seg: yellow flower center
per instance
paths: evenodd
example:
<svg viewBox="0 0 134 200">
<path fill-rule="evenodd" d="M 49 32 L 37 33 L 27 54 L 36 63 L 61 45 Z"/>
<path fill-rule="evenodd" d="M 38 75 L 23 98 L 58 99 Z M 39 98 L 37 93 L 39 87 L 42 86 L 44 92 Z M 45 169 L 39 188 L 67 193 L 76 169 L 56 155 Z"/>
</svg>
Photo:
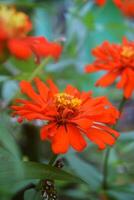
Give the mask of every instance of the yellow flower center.
<svg viewBox="0 0 134 200">
<path fill-rule="evenodd" d="M 132 47 L 130 47 L 124 46 L 122 51 L 121 55 L 127 58 L 130 58 L 134 56 L 134 48 Z"/>
<path fill-rule="evenodd" d="M 28 18 L 26 14 L 22 12 L 18 12 L 14 9 L 16 8 L 11 7 L 3 6 L 5 5 L 0 5 L 0 24 L 1 28 L 3 28 L 5 32 L 9 34 L 8 35 L 12 37 L 13 36 L 17 36 L 18 32 L 20 33 L 18 34 L 24 35 L 31 29 L 31 25 L 29 20 L 28 22 Z"/>
<path fill-rule="evenodd" d="M 60 108 L 63 108 L 76 109 L 79 105 L 80 107 L 81 101 L 80 99 L 66 93 L 59 93 L 55 95 L 55 102 L 59 109 Z"/>
</svg>

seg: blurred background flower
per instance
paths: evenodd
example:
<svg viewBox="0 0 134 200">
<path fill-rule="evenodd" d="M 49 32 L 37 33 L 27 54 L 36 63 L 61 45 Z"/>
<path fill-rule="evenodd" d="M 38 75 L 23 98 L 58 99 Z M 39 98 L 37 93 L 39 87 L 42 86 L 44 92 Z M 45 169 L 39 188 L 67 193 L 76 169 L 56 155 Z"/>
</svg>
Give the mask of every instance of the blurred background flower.
<svg viewBox="0 0 134 200">
<path fill-rule="evenodd" d="M 124 91 L 124 97 L 127 98 L 131 98 L 134 88 L 133 80 L 134 74 L 134 45 L 133 41 L 128 41 L 127 38 L 123 38 L 123 40 L 122 44 L 118 44 L 112 43 L 111 45 L 108 41 L 104 41 L 101 45 L 96 47 L 97 48 L 92 49 L 92 55 L 96 58 L 94 62 L 90 64 L 85 67 L 85 72 L 90 73 L 96 72 L 101 70 L 104 71 L 108 71 L 105 75 L 100 78 L 96 83 L 96 86 L 107 87 L 115 82 L 116 78 L 118 81 L 116 88 L 125 90 Z"/>
<path fill-rule="evenodd" d="M 115 4 L 121 11 L 124 15 L 125 16 L 132 19 L 134 18 L 134 0 L 114 0 Z"/>
<path fill-rule="evenodd" d="M 4 61 L 10 54 L 15 56 L 16 58 L 21 59 L 27 60 L 28 59 L 34 54 L 36 58 L 36 63 L 39 64 L 40 62 L 40 58 L 49 56 L 54 58 L 57 59 L 59 58 L 61 54 L 62 48 L 59 43 L 50 42 L 44 37 L 33 37 L 27 36 L 28 32 L 31 31 L 32 25 L 32 23 L 27 15 L 23 12 L 17 12 L 14 7 L 2 5 L 0 7 L 0 38 L 1 44 L 0 48 L 1 52 L 0 57 L 1 57 L 1 61 Z"/>
</svg>

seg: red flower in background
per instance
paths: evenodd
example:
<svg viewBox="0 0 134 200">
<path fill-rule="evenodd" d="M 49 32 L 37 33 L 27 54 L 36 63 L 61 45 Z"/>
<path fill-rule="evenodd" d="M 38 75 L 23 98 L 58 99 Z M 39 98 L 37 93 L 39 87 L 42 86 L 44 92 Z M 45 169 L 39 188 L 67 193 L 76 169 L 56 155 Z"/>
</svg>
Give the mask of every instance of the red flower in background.
<svg viewBox="0 0 134 200">
<path fill-rule="evenodd" d="M 117 78 L 117 83 L 116 87 L 124 90 L 124 97 L 129 98 L 134 90 L 134 42 L 130 41 L 129 41 L 125 38 L 124 37 L 122 44 L 112 44 L 107 41 L 103 42 L 102 45 L 101 45 L 97 47 L 92 50 L 92 55 L 96 58 L 94 62 L 93 63 L 86 66 L 85 71 L 88 73 L 90 73 L 102 70 L 107 71 L 107 74 L 105 75 L 97 81 L 96 85 L 99 86 L 106 87 L 114 83 L 114 82 Z"/>
<path fill-rule="evenodd" d="M 104 6 L 106 2 L 106 0 L 95 0 L 95 3 L 99 6 Z"/>
<path fill-rule="evenodd" d="M 37 64 L 38 63 L 42 57 L 51 57 L 55 59 L 55 60 L 59 59 L 60 55 L 61 55 L 62 49 L 61 45 L 55 42 L 51 42 L 46 39 L 47 38 L 41 37 L 34 37 L 28 36 L 30 37 L 21 38 L 23 39 L 14 38 L 8 41 L 8 48 L 10 51 L 10 53 L 14 55 L 18 58 L 22 59 L 26 59 L 32 56 L 32 54 L 34 54 L 36 59 Z"/>
<path fill-rule="evenodd" d="M 130 18 L 134 18 L 134 0 L 113 0 L 114 4 L 120 9 L 123 14 L 124 15 Z M 106 0 L 95 0 L 95 3 L 99 6 L 104 6 L 106 4 Z"/>
<path fill-rule="evenodd" d="M 3 55 L 9 53 L 15 56 L 20 59 L 27 59 L 33 55 L 34 54 L 35 55 L 38 62 L 40 58 L 49 56 L 55 58 L 53 59 L 58 59 L 61 54 L 62 50 L 62 49 L 61 45 L 55 42 L 51 42 L 46 39 L 47 38 L 41 37 L 33 37 L 27 36 L 27 34 L 32 28 L 32 24 L 28 16 L 22 12 L 17 12 L 13 7 L 9 7 L 5 6 L 1 5 L 3 6 L 0 6 L 0 54 Z"/>
<path fill-rule="evenodd" d="M 113 0 L 115 4 L 121 11 L 125 16 L 132 18 L 134 18 L 134 0 Z"/>
<path fill-rule="evenodd" d="M 47 85 L 42 82 L 39 78 L 35 78 L 36 93 L 29 82 L 25 81 L 20 82 L 21 91 L 30 98 L 28 100 L 22 99 L 17 99 L 16 101 L 17 105 L 13 105 L 12 108 L 14 110 L 13 115 L 19 115 L 18 121 L 21 122 L 24 118 L 30 121 L 38 119 L 48 122 L 42 127 L 40 133 L 42 141 L 48 139 L 52 142 L 52 149 L 55 154 L 63 153 L 67 153 L 69 146 L 73 147 L 77 151 L 82 151 L 87 145 L 84 137 L 90 138 L 88 139 L 99 146 L 100 149 L 105 149 L 107 144 L 111 146 L 115 143 L 116 139 L 120 134 L 107 125 L 112 125 L 116 123 L 116 120 L 119 116 L 119 112 L 111 104 L 106 97 L 98 97 L 94 98 L 91 96 L 91 92 L 79 92 L 77 89 L 70 85 L 67 86 L 63 92 L 59 92 L 58 88 L 56 86 L 53 82 L 49 80 Z"/>
</svg>

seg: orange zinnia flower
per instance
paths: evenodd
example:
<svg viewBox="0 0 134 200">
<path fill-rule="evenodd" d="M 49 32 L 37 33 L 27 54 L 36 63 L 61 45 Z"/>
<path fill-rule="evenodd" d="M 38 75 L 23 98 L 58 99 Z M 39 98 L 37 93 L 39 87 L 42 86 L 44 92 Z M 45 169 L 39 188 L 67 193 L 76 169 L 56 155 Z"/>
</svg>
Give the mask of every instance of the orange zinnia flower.
<svg viewBox="0 0 134 200">
<path fill-rule="evenodd" d="M 95 0 L 95 2 L 98 6 L 102 6 L 105 5 L 106 1 L 107 0 Z"/>
<path fill-rule="evenodd" d="M 113 0 L 115 4 L 121 11 L 125 16 L 132 18 L 134 18 L 134 0 Z"/>
<path fill-rule="evenodd" d="M 2 5 L 0 7 L 0 58 L 4 60 L 9 54 L 9 53 L 20 59 L 27 59 L 32 56 L 33 53 L 36 57 L 37 61 L 42 57 L 50 56 L 54 58 L 54 59 L 58 59 L 61 54 L 62 50 L 62 49 L 61 45 L 55 42 L 49 42 L 46 38 L 42 37 L 33 37 L 27 36 L 28 32 L 32 30 L 32 24 L 28 16 L 22 12 L 17 12 L 14 7 L 9 7 Z"/>
<path fill-rule="evenodd" d="M 93 49 L 92 52 L 93 56 L 97 58 L 95 60 L 93 63 L 86 66 L 85 71 L 88 73 L 90 73 L 98 71 L 103 70 L 107 71 L 107 74 L 105 75 L 97 81 L 96 86 L 99 86 L 106 87 L 114 83 L 115 80 L 117 79 L 118 82 L 116 86 L 119 89 L 124 89 L 124 97 L 129 98 L 134 90 L 134 79 L 133 81 L 134 73 L 134 42 L 130 41 L 129 41 L 125 38 L 124 37 L 122 44 L 112 44 L 107 41 L 103 42 L 103 44 Z"/>
<path fill-rule="evenodd" d="M 106 97 L 97 97 L 95 98 L 91 97 L 91 92 L 79 92 L 77 89 L 70 85 L 67 86 L 63 92 L 59 92 L 58 88 L 56 86 L 51 80 L 47 81 L 48 82 L 48 86 L 42 82 L 39 78 L 35 78 L 35 84 L 37 93 L 35 92 L 30 83 L 24 80 L 20 82 L 21 91 L 30 98 L 28 99 L 30 100 L 18 99 L 16 101 L 19 105 L 13 105 L 12 108 L 14 110 L 13 115 L 19 115 L 18 121 L 20 122 L 24 119 L 30 120 L 28 121 L 39 119 L 48 122 L 41 129 L 40 133 L 42 141 L 48 139 L 52 142 L 52 149 L 55 154 L 66 153 L 70 145 L 72 147 L 77 151 L 82 151 L 87 145 L 84 136 L 88 138 L 93 142 L 97 144 L 100 149 L 106 148 L 106 145 L 113 145 L 116 139 L 120 134 L 108 126 L 115 124 L 117 117 L 118 119 L 119 113 L 114 106 L 113 107 Z"/>
</svg>

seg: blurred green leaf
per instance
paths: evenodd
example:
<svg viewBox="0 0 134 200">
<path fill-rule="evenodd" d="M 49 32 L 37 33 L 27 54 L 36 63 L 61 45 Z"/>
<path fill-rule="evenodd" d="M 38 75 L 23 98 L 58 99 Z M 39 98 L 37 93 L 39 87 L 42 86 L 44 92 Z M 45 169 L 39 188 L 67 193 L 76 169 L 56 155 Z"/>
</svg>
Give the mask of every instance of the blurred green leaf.
<svg viewBox="0 0 134 200">
<path fill-rule="evenodd" d="M 43 200 L 41 198 L 41 194 L 35 190 L 33 189 L 31 189 L 27 191 L 24 193 L 24 200 Z"/>
<path fill-rule="evenodd" d="M 93 189 L 91 190 L 95 190 L 99 188 L 101 184 L 102 176 L 100 172 L 94 167 L 96 166 L 93 166 L 89 163 L 88 163 L 81 159 L 76 156 L 77 155 L 72 154 L 68 154 L 67 156 L 66 154 L 66 157 L 68 161 L 70 166 L 78 176 L 88 184 L 89 184 L 89 186 Z"/>
<path fill-rule="evenodd" d="M 16 81 L 12 80 L 8 80 L 4 82 L 2 89 L 2 96 L 5 101 L 8 102 L 13 98 L 16 93 L 18 89 L 18 85 L 17 85 Z"/>
<path fill-rule="evenodd" d="M 9 71 L 8 72 L 7 68 L 4 68 L 6 67 L 2 64 L 0 64 L 0 75 L 4 76 L 8 76 L 11 75 Z"/>
<path fill-rule="evenodd" d="M 0 195 L 1 193 L 3 194 L 10 195 L 17 191 L 19 188 L 20 190 L 20 184 L 22 188 L 22 186 L 20 182 L 19 182 L 22 176 L 23 178 L 23 172 L 21 164 L 19 159 L 16 159 L 9 151 L 4 149 L 5 148 L 0 147 L 0 180 Z"/>
<path fill-rule="evenodd" d="M 46 165 L 47 164 L 43 164 L 32 162 L 23 162 L 22 164 L 24 171 L 24 179 L 40 179 L 47 178 L 55 180 L 70 181 L 75 182 L 79 182 L 83 183 L 83 181 L 79 178 L 76 176 L 62 170 L 60 170 L 54 167 Z"/>
<path fill-rule="evenodd" d="M 2 82 L 8 80 L 9 76 L 3 75 L 3 72 L 1 76 L 0 74 L 0 82 Z"/>
<path fill-rule="evenodd" d="M 9 61 L 11 65 L 18 69 L 22 72 L 24 72 L 29 73 L 33 71 L 37 66 L 34 61 L 34 58 L 33 57 L 27 60 L 26 61 L 17 59 L 13 57 L 11 57 Z"/>
<path fill-rule="evenodd" d="M 111 164 L 112 165 L 115 165 L 116 167 L 117 162 L 118 164 L 119 158 L 119 157 L 116 151 L 117 150 L 113 148 L 112 147 L 110 151 L 109 162 L 109 168 Z"/>
<path fill-rule="evenodd" d="M 113 199 L 111 200 L 133 200 L 134 198 L 134 185 L 124 185 L 126 186 L 122 186 L 118 187 L 118 186 L 115 188 L 109 190 L 108 192 L 108 196 L 111 198 Z"/>
<path fill-rule="evenodd" d="M 128 154 L 129 152 L 129 156 L 125 155 L 129 158 L 130 155 L 131 157 L 131 153 L 133 157 L 134 143 L 134 141 L 133 140 L 128 142 L 126 141 L 123 148 L 121 146 L 121 152 L 124 153 Z"/>
<path fill-rule="evenodd" d="M 119 140 L 122 142 L 129 142 L 127 141 L 132 142 L 134 142 L 134 131 L 127 131 L 129 132 L 124 132 L 120 135 Z"/>
<path fill-rule="evenodd" d="M 95 25 L 94 16 L 92 10 L 90 13 L 90 11 L 85 15 L 84 16 L 82 19 L 83 22 L 86 26 L 87 27 L 92 30 L 95 30 Z"/>
<path fill-rule="evenodd" d="M 0 148 L 0 158 L 1 162 L 0 169 L 0 193 L 4 193 L 8 194 L 12 193 L 16 191 L 21 187 L 27 184 L 27 181 L 31 181 L 37 179 L 48 179 L 65 181 L 78 182 L 84 182 L 79 178 L 77 177 L 57 168 L 43 164 L 32 162 L 22 162 L 18 159 L 14 158 L 10 153 L 10 152 L 2 148 Z M 12 186 L 12 187 L 9 186 L 13 185 Z"/>
<path fill-rule="evenodd" d="M 9 130 L 8 123 L 8 119 L 6 119 L 6 117 L 1 116 L 0 123 L 0 146 L 1 146 L 10 152 L 15 158 L 19 158 L 20 156 L 20 152 L 18 147 L 11 133 L 11 130 Z"/>
</svg>

